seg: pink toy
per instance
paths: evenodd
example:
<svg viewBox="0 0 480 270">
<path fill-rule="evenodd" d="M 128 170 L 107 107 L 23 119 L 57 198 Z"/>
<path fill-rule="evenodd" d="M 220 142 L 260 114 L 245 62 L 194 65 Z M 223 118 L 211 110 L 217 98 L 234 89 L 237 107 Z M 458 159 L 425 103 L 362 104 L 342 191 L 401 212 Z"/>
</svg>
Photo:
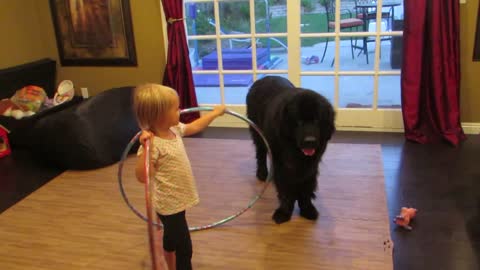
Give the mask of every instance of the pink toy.
<svg viewBox="0 0 480 270">
<path fill-rule="evenodd" d="M 393 219 L 394 223 L 408 230 L 412 230 L 412 228 L 409 224 L 412 218 L 413 219 L 416 215 L 417 211 L 418 210 L 414 208 L 410 208 L 402 207 L 401 210 L 400 215 L 398 215 Z"/>
<path fill-rule="evenodd" d="M 307 65 L 314 64 L 320 63 L 319 62 L 319 57 L 315 55 L 313 55 L 309 57 L 302 57 L 303 62 Z"/>
</svg>

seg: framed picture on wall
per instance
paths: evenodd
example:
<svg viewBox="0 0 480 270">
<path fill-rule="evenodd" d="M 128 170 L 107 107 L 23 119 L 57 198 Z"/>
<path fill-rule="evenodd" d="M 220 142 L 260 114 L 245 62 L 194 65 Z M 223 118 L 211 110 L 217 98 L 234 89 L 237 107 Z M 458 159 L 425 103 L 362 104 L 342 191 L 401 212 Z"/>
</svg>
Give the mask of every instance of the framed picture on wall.
<svg viewBox="0 0 480 270">
<path fill-rule="evenodd" d="M 476 31 L 474 49 L 473 60 L 476 61 L 480 61 L 480 3 L 478 7 L 477 20 Z"/>
<path fill-rule="evenodd" d="M 137 62 L 129 0 L 50 0 L 50 5 L 52 17 L 59 53 L 61 65 L 66 66 L 136 66 Z"/>
</svg>

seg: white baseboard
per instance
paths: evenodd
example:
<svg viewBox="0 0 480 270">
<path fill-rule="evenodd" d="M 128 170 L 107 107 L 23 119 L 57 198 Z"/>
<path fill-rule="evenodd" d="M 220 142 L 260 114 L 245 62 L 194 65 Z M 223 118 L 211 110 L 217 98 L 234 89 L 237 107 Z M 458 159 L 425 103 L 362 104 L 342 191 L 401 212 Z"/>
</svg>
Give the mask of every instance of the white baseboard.
<svg viewBox="0 0 480 270">
<path fill-rule="evenodd" d="M 383 122 L 377 121 L 377 127 L 369 126 L 355 126 L 350 124 L 358 124 L 356 123 L 352 123 L 347 121 L 344 125 L 337 125 L 337 130 L 346 131 L 373 132 L 387 132 L 402 133 L 404 132 L 402 119 L 396 119 L 397 116 L 393 117 L 389 116 L 393 119 L 394 117 L 395 120 L 386 121 L 383 118 Z M 247 128 L 248 128 L 248 124 L 244 121 L 230 115 L 226 115 L 216 119 L 212 122 L 210 126 L 215 127 Z M 462 127 L 465 133 L 466 134 L 475 135 L 480 134 L 480 122 L 463 122 Z M 237 113 L 244 116 L 246 115 L 246 110 L 245 106 L 237 105 L 231 105 L 227 108 Z M 388 125 L 391 127 L 380 127 L 383 125 Z M 202 106 L 213 106 L 206 104 Z M 368 117 L 368 115 L 364 115 L 364 117 Z M 206 112 L 201 112 L 202 115 Z M 391 119 L 387 117 L 387 120 Z"/>
<path fill-rule="evenodd" d="M 363 127 L 337 127 L 337 130 L 348 131 L 357 131 L 378 132 L 394 132 L 403 133 L 405 129 L 401 128 L 383 128 Z M 462 125 L 465 134 L 473 135 L 477 135 L 480 134 L 480 123 L 466 122 L 462 123 Z"/>
<path fill-rule="evenodd" d="M 369 132 L 379 132 L 398 133 L 402 133 L 404 132 L 403 128 L 399 129 L 401 128 L 395 129 L 397 128 L 386 128 L 366 127 L 357 127 L 337 126 L 336 129 L 340 131 L 350 131 Z"/>
<path fill-rule="evenodd" d="M 220 127 L 243 128 L 248 128 L 248 124 L 245 122 L 235 117 L 231 116 L 224 116 L 226 117 L 221 117 L 214 120 L 210 126 L 215 127 Z M 372 127 L 364 126 L 360 127 L 356 126 L 337 126 L 337 130 L 346 131 L 350 131 L 381 132 L 390 132 L 403 133 L 404 131 L 403 127 L 395 128 L 391 127 L 387 128 L 379 127 Z M 480 123 L 472 122 L 462 122 L 462 128 L 466 134 L 480 134 Z M 240 114 L 245 115 L 245 111 L 239 111 Z M 234 110 L 238 112 L 238 108 Z"/>
<path fill-rule="evenodd" d="M 404 132 L 403 128 L 384 128 L 362 127 L 345 127 L 339 126 L 341 127 L 337 127 L 337 130 L 344 131 L 348 131 L 371 132 L 387 132 L 402 133 Z M 249 126 L 245 123 L 243 123 L 236 121 L 215 121 L 210 125 L 213 127 L 218 127 L 241 128 L 246 128 Z M 465 134 L 476 135 L 480 134 L 480 123 L 462 123 L 462 127 L 465 133 Z"/>
<path fill-rule="evenodd" d="M 385 128 L 363 127 L 349 127 L 343 126 L 345 127 L 337 127 L 337 130 L 348 131 L 357 131 L 378 132 L 394 132 L 403 133 L 405 129 L 401 128 Z M 476 135 L 480 134 L 480 123 L 477 123 L 465 122 L 461 124 L 465 134 Z"/>
<path fill-rule="evenodd" d="M 464 122 L 463 124 L 462 122 L 462 127 L 465 133 L 468 134 L 480 134 L 480 123 Z"/>
</svg>

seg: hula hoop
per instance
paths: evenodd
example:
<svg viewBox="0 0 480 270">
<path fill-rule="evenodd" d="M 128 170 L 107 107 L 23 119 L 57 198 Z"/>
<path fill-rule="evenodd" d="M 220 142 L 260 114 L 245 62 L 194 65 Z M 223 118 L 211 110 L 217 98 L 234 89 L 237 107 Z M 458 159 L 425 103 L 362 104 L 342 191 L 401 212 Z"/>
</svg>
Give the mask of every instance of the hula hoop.
<svg viewBox="0 0 480 270">
<path fill-rule="evenodd" d="M 259 193 L 255 195 L 245 207 L 234 214 L 223 219 L 207 225 L 193 227 L 189 227 L 190 232 L 209 229 L 228 222 L 238 217 L 252 207 L 263 195 L 273 177 L 273 167 L 270 147 L 266 139 L 258 126 L 249 119 L 235 112 L 229 110 L 225 110 L 226 114 L 231 115 L 248 123 L 257 133 L 262 139 L 267 149 L 267 153 L 270 160 L 269 164 L 270 168 L 268 172 L 267 178 L 263 187 Z M 163 227 L 161 223 L 154 222 L 151 216 L 151 201 L 150 195 L 151 186 L 148 172 L 145 185 L 145 189 L 147 210 L 147 215 L 150 217 L 146 217 L 133 206 L 128 199 L 123 184 L 122 174 L 124 162 L 130 150 L 139 137 L 142 132 L 138 132 L 130 141 L 124 151 L 120 160 L 118 170 L 118 178 L 121 195 L 129 208 L 140 218 L 148 223 L 158 227 Z M 182 110 L 180 114 L 202 111 L 212 111 L 214 107 L 196 107 Z M 148 168 L 147 164 L 148 158 L 146 158 L 145 168 Z"/>
<path fill-rule="evenodd" d="M 145 175 L 147 175 L 146 180 L 144 187 L 146 203 L 147 215 L 149 221 L 153 221 L 152 204 L 152 197 L 149 195 L 152 189 L 153 183 L 149 178 L 150 168 L 149 163 L 150 165 L 150 155 L 146 154 L 144 161 L 144 167 Z M 153 270 L 157 270 L 158 254 L 156 251 L 154 235 L 155 226 L 153 222 L 148 222 L 148 227 L 147 225 L 149 240 L 149 245 L 151 257 L 152 267 Z M 150 153 L 150 139 L 146 143 L 144 151 L 147 153 Z"/>
</svg>

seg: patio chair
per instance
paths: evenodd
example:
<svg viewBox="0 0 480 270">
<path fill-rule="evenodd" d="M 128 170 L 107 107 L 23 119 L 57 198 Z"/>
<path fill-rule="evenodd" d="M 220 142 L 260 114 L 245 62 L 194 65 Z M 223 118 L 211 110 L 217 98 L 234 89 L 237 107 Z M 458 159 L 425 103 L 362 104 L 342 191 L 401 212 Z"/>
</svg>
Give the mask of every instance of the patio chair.
<svg viewBox="0 0 480 270">
<path fill-rule="evenodd" d="M 355 9 L 357 14 L 356 17 L 365 21 L 367 26 L 368 26 L 368 21 L 372 20 L 376 20 L 376 12 L 377 14 L 376 8 L 367 8 L 364 13 L 363 7 L 359 7 L 359 5 L 366 3 L 371 3 L 371 0 L 355 0 Z M 393 7 L 388 7 L 390 8 L 382 8 L 382 19 L 386 19 L 387 21 L 387 30 L 391 30 L 392 25 L 393 13 Z"/>
<path fill-rule="evenodd" d="M 358 31 L 358 27 L 364 26 L 364 21 L 358 18 L 354 18 L 352 12 L 348 9 L 341 9 L 341 16 L 346 15 L 349 17 L 340 19 L 340 30 L 350 29 L 350 31 L 354 30 L 354 29 Z M 328 0 L 324 2 L 326 11 L 327 23 L 327 31 L 330 32 L 331 30 L 335 31 L 335 0 Z M 351 49 L 352 59 L 354 59 L 354 48 L 358 48 L 360 49 L 363 48 L 356 45 L 357 40 L 355 37 L 355 45 L 353 42 L 353 37 L 350 37 L 351 45 Z M 323 54 L 321 60 L 322 64 L 325 57 L 328 46 L 329 39 L 327 36 L 327 41 L 325 42 L 325 46 Z M 333 58 L 331 65 L 333 67 L 334 60 Z"/>
<path fill-rule="evenodd" d="M 361 5 L 370 5 L 372 4 L 371 0 L 355 0 L 355 8 L 357 15 L 355 16 L 359 19 L 363 20 L 364 24 L 364 31 L 368 33 L 369 29 L 370 21 L 376 22 L 376 18 L 377 8 L 373 7 L 366 8 Z M 382 8 L 382 19 L 387 19 L 387 30 L 390 30 L 392 22 L 391 21 L 393 18 L 393 7 L 388 8 Z M 358 53 L 357 57 L 363 52 L 366 57 L 367 64 L 369 63 L 368 48 L 367 44 L 375 41 L 376 40 L 368 37 L 363 37 L 364 46 L 363 46 L 362 50 Z M 380 42 L 392 39 L 389 37 L 382 37 Z M 381 52 L 380 55 L 381 58 Z"/>
</svg>

